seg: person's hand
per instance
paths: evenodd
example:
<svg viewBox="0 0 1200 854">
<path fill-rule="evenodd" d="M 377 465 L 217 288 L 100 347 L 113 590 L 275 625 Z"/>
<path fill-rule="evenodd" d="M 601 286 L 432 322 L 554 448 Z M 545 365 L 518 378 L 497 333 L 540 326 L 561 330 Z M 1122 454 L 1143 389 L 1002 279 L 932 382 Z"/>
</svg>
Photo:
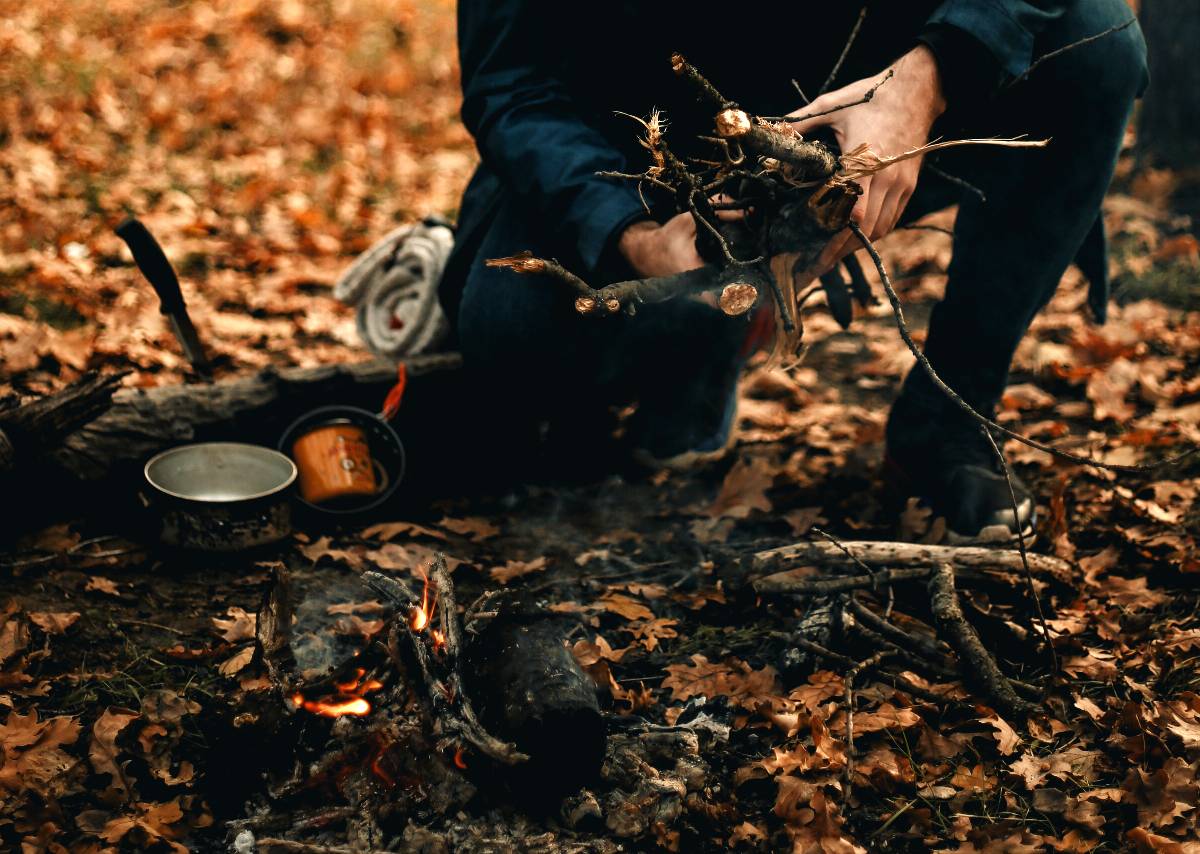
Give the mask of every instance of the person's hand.
<svg viewBox="0 0 1200 854">
<path fill-rule="evenodd" d="M 651 221 L 640 221 L 632 224 L 623 231 L 618 241 L 618 250 L 640 277 L 644 278 L 670 275 L 703 266 L 704 262 L 696 248 L 696 223 L 690 212 L 684 212 L 676 215 L 663 224 Z"/>
<path fill-rule="evenodd" d="M 819 127 L 832 129 L 843 152 L 849 152 L 866 142 L 878 156 L 894 156 L 928 143 L 931 126 L 945 109 L 940 76 L 933 53 L 923 45 L 908 52 L 893 65 L 894 75 L 877 89 L 869 102 L 794 124 L 793 128 L 806 136 Z M 864 191 L 853 209 L 852 218 L 872 241 L 882 237 L 896 226 L 916 186 L 922 158 L 914 157 L 858 180 Z M 803 116 L 857 101 L 881 79 L 877 77 L 858 81 L 824 95 L 790 115 Z M 847 230 L 833 237 L 810 271 L 815 276 L 825 273 L 844 257 L 860 247 L 856 237 Z"/>
<path fill-rule="evenodd" d="M 639 221 L 627 227 L 618 239 L 618 250 L 640 277 L 667 276 L 704 266 L 705 262 L 696 249 L 696 222 L 691 212 L 681 212 L 662 224 L 651 221 Z M 715 210 L 717 220 L 727 222 L 737 221 L 746 215 L 740 210 Z M 729 197 L 719 194 L 708 199 L 715 204 L 732 202 Z"/>
</svg>

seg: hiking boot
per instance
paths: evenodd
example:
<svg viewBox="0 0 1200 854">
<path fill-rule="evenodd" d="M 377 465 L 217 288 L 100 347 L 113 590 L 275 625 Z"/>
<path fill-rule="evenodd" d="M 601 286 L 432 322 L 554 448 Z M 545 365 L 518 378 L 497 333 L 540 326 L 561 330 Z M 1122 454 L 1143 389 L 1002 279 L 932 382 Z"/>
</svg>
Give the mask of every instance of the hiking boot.
<svg viewBox="0 0 1200 854">
<path fill-rule="evenodd" d="M 735 374 L 733 385 L 723 392 L 723 405 L 718 408 L 711 399 L 694 401 L 666 411 L 646 402 L 630 419 L 630 432 L 635 445 L 632 455 L 634 460 L 647 468 L 679 471 L 719 459 L 725 455 L 733 445 L 733 429 L 737 411 L 737 387 Z"/>
<path fill-rule="evenodd" d="M 903 496 L 915 496 L 946 520 L 948 540 L 953 543 L 1011 540 L 1017 536 L 1032 537 L 1036 523 L 1036 502 L 1028 487 L 1010 468 L 1012 492 L 991 446 L 976 424 L 954 416 L 925 421 L 902 397 L 897 402 L 888 423 L 885 476 Z M 1014 520 L 1012 495 L 1016 496 L 1017 512 Z"/>
<path fill-rule="evenodd" d="M 679 470 L 721 459 L 734 445 L 734 429 L 738 408 L 738 380 L 746 363 L 755 352 L 769 346 L 774 334 L 774 306 L 769 300 L 755 310 L 731 363 L 716 368 L 716 380 L 708 382 L 693 379 L 690 383 L 644 400 L 630 421 L 629 432 L 634 444 L 632 455 L 635 461 L 649 468 Z"/>
</svg>

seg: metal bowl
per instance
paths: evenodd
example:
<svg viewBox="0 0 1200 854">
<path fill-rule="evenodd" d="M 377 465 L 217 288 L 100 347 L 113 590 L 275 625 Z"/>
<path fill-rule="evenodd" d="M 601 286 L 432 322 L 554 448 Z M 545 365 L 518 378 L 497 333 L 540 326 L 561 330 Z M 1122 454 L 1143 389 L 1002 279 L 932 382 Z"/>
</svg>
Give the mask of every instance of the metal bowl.
<svg viewBox="0 0 1200 854">
<path fill-rule="evenodd" d="M 145 463 L 144 474 L 160 508 L 163 524 L 162 539 L 169 544 L 214 551 L 234 551 L 277 541 L 291 532 L 291 498 L 289 490 L 298 475 L 295 465 L 286 455 L 265 447 L 235 442 L 211 442 L 182 446 L 160 453 Z"/>
</svg>

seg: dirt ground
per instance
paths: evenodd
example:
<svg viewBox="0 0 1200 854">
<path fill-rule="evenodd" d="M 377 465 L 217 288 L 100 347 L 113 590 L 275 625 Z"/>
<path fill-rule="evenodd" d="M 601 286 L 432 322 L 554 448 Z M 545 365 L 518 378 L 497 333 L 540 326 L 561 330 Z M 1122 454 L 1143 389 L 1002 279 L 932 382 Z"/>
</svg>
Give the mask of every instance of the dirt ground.
<svg viewBox="0 0 1200 854">
<path fill-rule="evenodd" d="M 919 507 L 889 507 L 880 475 L 885 410 L 912 361 L 883 304 L 842 332 L 820 305 L 805 316 L 807 353 L 795 367 L 752 367 L 743 383 L 736 446 L 728 458 L 681 476 L 620 471 L 598 481 L 516 483 L 468 498 L 403 498 L 402 509 L 342 530 L 305 530 L 270 553 L 225 559 L 173 553 L 86 516 L 7 536 L 0 573 L 0 850 L 36 851 L 229 850 L 237 824 L 263 805 L 269 778 L 297 757 L 240 717 L 271 693 L 254 650 L 254 619 L 280 565 L 320 592 L 334 637 L 364 647 L 379 639 L 384 617 L 355 575 L 371 565 L 414 584 L 436 550 L 451 557 L 462 603 L 486 590 L 510 586 L 562 613 L 574 654 L 594 678 L 609 716 L 669 725 L 700 695 L 728 714 L 729 740 L 705 749 L 706 783 L 677 810 L 636 828 L 570 823 L 558 809 L 534 813 L 486 790 L 455 816 L 429 808 L 384 822 L 381 850 L 423 831 L 490 827 L 472 840 L 447 835 L 452 850 L 680 850 L 1196 851 L 1200 789 L 1199 461 L 1128 477 L 1063 463 L 1010 441 L 1006 451 L 1039 497 L 1038 551 L 1070 562 L 1068 577 L 1038 579 L 1059 669 L 1036 651 L 1037 626 L 1023 589 L 962 588 L 985 638 L 1011 676 L 1049 688 L 1042 714 L 1006 719 L 960 683 L 893 666 L 937 701 L 864 674 L 854 684 L 854 752 L 847 745 L 846 667 L 797 655 L 794 635 L 812 600 L 755 595 L 742 568 L 752 553 L 817 536 L 939 542 L 943 527 Z M 131 385 L 180 382 L 185 368 L 154 300 L 111 228 L 133 211 L 159 236 L 178 268 L 196 323 L 226 376 L 266 366 L 363 360 L 350 311 L 331 298 L 331 282 L 352 257 L 395 224 L 434 210 L 451 215 L 475 157 L 458 119 L 452 3 L 190 3 L 145 6 L 79 0 L 12 4 L 0 26 L 0 393 L 31 395 L 59 388 L 89 369 L 132 368 Z M 1117 297 L 1104 327 L 1086 321 L 1083 283 L 1074 269 L 1019 350 L 1000 421 L 1031 436 L 1114 463 L 1154 462 L 1200 442 L 1200 253 L 1190 225 L 1170 210 L 1171 174 L 1135 171 L 1127 160 L 1106 205 Z M 917 330 L 944 285 L 952 238 L 936 230 L 898 232 L 881 246 Z M 861 594 L 868 607 L 928 621 L 923 583 Z M 345 845 L 346 829 L 336 823 L 311 838 L 325 846 Z M 880 650 L 851 638 L 839 650 L 859 662 Z M 925 223 L 952 228 L 952 210 Z"/>
</svg>

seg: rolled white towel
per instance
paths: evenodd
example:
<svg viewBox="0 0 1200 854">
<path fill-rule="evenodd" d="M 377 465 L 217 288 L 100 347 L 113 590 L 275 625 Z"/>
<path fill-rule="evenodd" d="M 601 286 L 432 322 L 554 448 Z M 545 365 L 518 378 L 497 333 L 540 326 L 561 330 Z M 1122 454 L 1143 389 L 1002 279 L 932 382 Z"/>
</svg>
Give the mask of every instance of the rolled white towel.
<svg viewBox="0 0 1200 854">
<path fill-rule="evenodd" d="M 334 286 L 334 297 L 357 308 L 356 321 L 360 337 L 368 349 L 379 355 L 397 358 L 431 351 L 445 336 L 449 326 L 438 300 L 438 286 L 454 241 L 454 232 L 445 222 L 430 218 L 418 223 L 397 228 L 375 243 L 344 272 Z"/>
</svg>

